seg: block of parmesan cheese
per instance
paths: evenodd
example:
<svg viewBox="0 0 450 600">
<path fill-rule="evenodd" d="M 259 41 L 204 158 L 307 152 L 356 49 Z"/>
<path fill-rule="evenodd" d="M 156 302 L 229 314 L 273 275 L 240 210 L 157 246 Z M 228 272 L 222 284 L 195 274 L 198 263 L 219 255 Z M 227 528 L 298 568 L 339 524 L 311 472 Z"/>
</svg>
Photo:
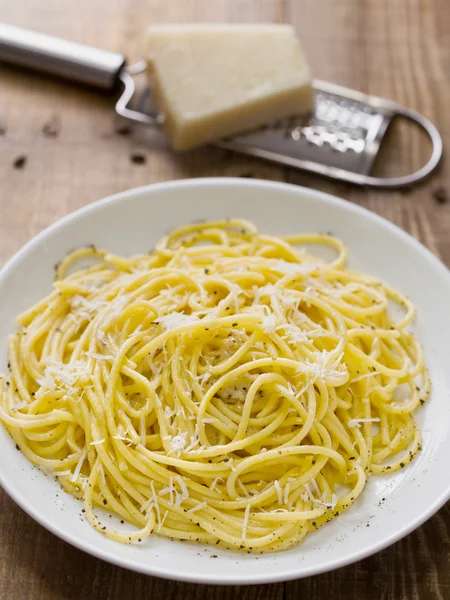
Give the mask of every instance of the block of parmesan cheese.
<svg viewBox="0 0 450 600">
<path fill-rule="evenodd" d="M 147 34 L 147 54 L 152 93 L 159 111 L 164 118 L 165 128 L 174 149 L 184 150 L 257 127 L 272 120 L 307 113 L 313 108 L 314 99 L 310 71 L 293 28 L 288 25 L 262 24 L 187 24 L 151 26 Z"/>
</svg>

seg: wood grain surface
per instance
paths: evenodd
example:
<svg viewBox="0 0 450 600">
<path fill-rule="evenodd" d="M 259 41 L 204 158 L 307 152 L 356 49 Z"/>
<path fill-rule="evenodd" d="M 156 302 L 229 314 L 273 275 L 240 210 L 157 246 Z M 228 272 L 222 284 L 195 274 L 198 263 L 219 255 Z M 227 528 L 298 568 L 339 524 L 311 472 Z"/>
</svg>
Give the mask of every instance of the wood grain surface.
<svg viewBox="0 0 450 600">
<path fill-rule="evenodd" d="M 379 213 L 414 235 L 450 266 L 450 175 L 446 161 L 429 181 L 413 189 L 399 192 L 363 190 L 216 149 L 200 150 L 178 157 L 171 153 L 160 134 L 138 127 L 123 131 L 112 110 L 113 99 L 63 82 L 0 66 L 0 261 L 1 265 L 36 233 L 70 211 L 112 193 L 143 184 L 185 177 L 240 176 L 286 181 L 327 191 Z M 6 22 L 127 54 L 131 61 L 141 58 L 143 33 L 149 23 L 184 21 L 292 22 L 296 27 L 311 61 L 315 76 L 392 99 L 423 112 L 437 123 L 446 145 L 450 147 L 450 4 L 448 0 L 76 0 L 0 0 L 0 18 Z M 238 587 L 195 586 L 142 576 L 112 566 L 72 548 L 38 526 L 0 490 L 0 600 L 105 599 L 194 599 L 293 600 L 299 598 L 345 600 L 426 600 L 450 598 L 450 508 L 449 504 L 417 531 L 390 548 L 359 563 L 325 575 L 284 584 Z M 428 148 L 419 135 L 399 126 L 384 156 L 384 171 L 407 172 L 426 160 Z M 132 161 L 136 154 L 143 157 L 141 161 Z"/>
</svg>

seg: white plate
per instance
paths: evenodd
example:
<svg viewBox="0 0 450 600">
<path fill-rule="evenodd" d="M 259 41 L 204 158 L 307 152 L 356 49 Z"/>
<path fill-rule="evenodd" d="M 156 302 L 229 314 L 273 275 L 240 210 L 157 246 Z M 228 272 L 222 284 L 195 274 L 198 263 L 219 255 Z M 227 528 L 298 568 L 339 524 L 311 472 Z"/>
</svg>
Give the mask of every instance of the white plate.
<svg viewBox="0 0 450 600">
<path fill-rule="evenodd" d="M 400 229 L 368 211 L 319 192 L 278 183 L 236 179 L 202 179 L 159 184 L 124 192 L 82 209 L 56 223 L 28 243 L 7 265 L 0 274 L 0 373 L 6 370 L 6 337 L 15 328 L 14 316 L 50 291 L 54 264 L 68 251 L 78 246 L 93 243 L 125 255 L 147 251 L 163 233 L 175 226 L 198 219 L 224 217 L 243 217 L 254 221 L 262 230 L 275 234 L 314 231 L 331 231 L 349 245 L 351 266 L 379 277 L 410 296 L 417 306 L 416 331 L 424 346 L 433 386 L 431 400 L 420 412 L 419 420 L 424 434 L 423 450 L 410 467 L 395 476 L 373 476 L 360 498 L 346 513 L 311 535 L 299 547 L 279 553 L 257 556 L 173 541 L 153 536 L 144 544 L 125 546 L 102 537 L 80 518 L 81 504 L 61 490 L 54 481 L 30 465 L 1 427 L 0 483 L 15 501 L 38 522 L 71 544 L 107 561 L 147 574 L 193 582 L 238 584 L 272 582 L 308 576 L 343 566 L 378 551 L 406 535 L 432 515 L 450 496 L 448 461 L 450 454 L 450 370 L 448 361 L 450 288 L 450 272 L 426 249 Z"/>
</svg>

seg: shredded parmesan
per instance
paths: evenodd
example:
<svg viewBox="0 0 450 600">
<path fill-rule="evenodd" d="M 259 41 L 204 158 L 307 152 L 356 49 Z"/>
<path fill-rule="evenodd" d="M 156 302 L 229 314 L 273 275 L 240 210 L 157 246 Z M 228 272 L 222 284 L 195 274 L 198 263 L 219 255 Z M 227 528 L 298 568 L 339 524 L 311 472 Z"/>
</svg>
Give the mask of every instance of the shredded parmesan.
<svg viewBox="0 0 450 600">
<path fill-rule="evenodd" d="M 297 263 L 292 263 L 281 259 L 276 261 L 272 268 L 272 269 L 281 273 L 285 275 L 308 274 L 317 269 L 318 265 L 310 263 L 311 264 Z"/>
<path fill-rule="evenodd" d="M 274 480 L 274 482 L 273 482 L 277 493 L 278 503 L 279 504 L 281 505 L 283 503 L 282 490 L 278 480 Z"/>
<path fill-rule="evenodd" d="M 180 432 L 178 429 L 179 433 L 176 436 L 172 437 L 170 443 L 171 451 L 176 452 L 178 455 L 185 449 L 186 443 L 187 432 Z"/>
<path fill-rule="evenodd" d="M 159 525 L 161 522 L 160 508 L 159 505 L 158 500 L 155 489 L 153 479 L 150 483 L 151 492 L 152 494 L 152 498 L 157 515 L 157 518 Z"/>
<path fill-rule="evenodd" d="M 268 316 L 263 318 L 262 325 L 264 329 L 267 333 L 274 333 L 276 328 L 277 319 L 275 314 L 271 314 Z"/>
<path fill-rule="evenodd" d="M 84 447 L 81 453 L 77 464 L 73 474 L 71 478 L 70 479 L 71 482 L 75 482 L 77 480 L 87 454 L 87 447 Z"/>
<path fill-rule="evenodd" d="M 159 533 L 164 524 L 165 521 L 167 517 L 169 511 L 167 510 L 166 510 L 162 519 L 157 528 L 157 532 Z"/>
<path fill-rule="evenodd" d="M 185 325 L 194 323 L 200 320 L 194 315 L 187 315 L 176 311 L 163 316 L 155 320 L 156 323 L 163 325 L 166 330 L 172 330 L 181 327 Z"/>
<path fill-rule="evenodd" d="M 239 476 L 236 480 L 236 482 L 239 487 L 243 493 L 245 497 L 249 497 L 249 494 L 247 490 L 240 479 L 239 480 Z"/>
<path fill-rule="evenodd" d="M 41 385 L 52 391 L 62 386 L 60 385 L 65 385 L 68 390 L 72 392 L 76 390 L 75 386 L 79 387 L 79 379 L 83 377 L 90 377 L 90 372 L 88 369 L 86 364 L 81 361 L 74 361 L 67 363 L 57 362 L 55 361 L 48 364 L 44 371 L 44 377 L 36 381 Z"/>
<path fill-rule="evenodd" d="M 202 501 L 204 502 L 199 503 L 193 507 L 187 510 L 188 513 L 192 513 L 202 509 L 203 508 L 207 506 L 207 502 L 206 501 Z"/>
<path fill-rule="evenodd" d="M 88 351 L 88 352 L 84 353 L 89 357 L 98 360 L 112 360 L 114 357 L 111 355 L 105 355 L 98 353 Z"/>
<path fill-rule="evenodd" d="M 352 419 L 347 422 L 348 427 L 357 427 L 359 428 L 361 423 L 375 423 L 380 422 L 380 418 L 362 418 L 358 419 Z"/>
<path fill-rule="evenodd" d="M 248 504 L 245 509 L 243 523 L 242 535 L 241 537 L 242 541 L 246 540 L 247 538 L 247 532 L 249 519 L 250 509 L 250 505 Z"/>
<path fill-rule="evenodd" d="M 211 490 L 209 491 L 212 491 L 217 488 L 216 487 L 219 482 L 223 482 L 223 479 L 217 476 L 211 484 L 209 489 Z"/>
</svg>

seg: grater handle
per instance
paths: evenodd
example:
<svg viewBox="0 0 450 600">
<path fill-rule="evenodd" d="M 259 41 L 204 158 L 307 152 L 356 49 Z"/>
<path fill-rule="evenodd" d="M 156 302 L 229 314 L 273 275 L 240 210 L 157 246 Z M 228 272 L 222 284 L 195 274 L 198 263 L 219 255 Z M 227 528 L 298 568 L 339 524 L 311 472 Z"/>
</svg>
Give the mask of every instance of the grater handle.
<svg viewBox="0 0 450 600">
<path fill-rule="evenodd" d="M 115 87 L 125 63 L 124 55 L 73 42 L 0 23 L 0 61 L 63 77 L 79 83 L 86 84 L 103 90 L 112 91 Z"/>
</svg>

